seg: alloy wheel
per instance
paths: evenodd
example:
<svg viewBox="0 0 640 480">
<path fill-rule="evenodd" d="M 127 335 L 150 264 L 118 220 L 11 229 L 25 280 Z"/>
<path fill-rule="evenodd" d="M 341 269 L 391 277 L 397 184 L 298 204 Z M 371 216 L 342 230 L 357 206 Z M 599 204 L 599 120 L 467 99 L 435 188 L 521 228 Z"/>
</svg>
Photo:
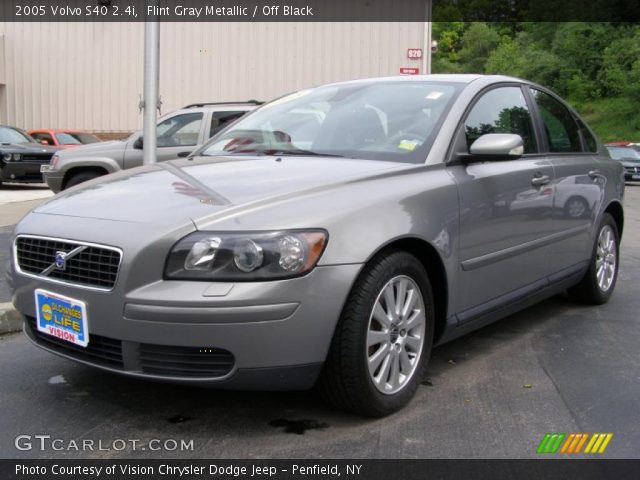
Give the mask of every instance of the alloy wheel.
<svg viewBox="0 0 640 480">
<path fill-rule="evenodd" d="M 605 225 L 600 231 L 598 239 L 596 254 L 596 278 L 598 286 L 602 292 L 607 292 L 611 287 L 615 277 L 617 258 L 617 248 L 615 235 L 611 226 Z"/>
<path fill-rule="evenodd" d="M 407 385 L 415 372 L 419 363 L 425 339 L 426 317 L 423 296 L 416 282 L 408 276 L 400 275 L 389 280 L 379 293 L 377 297 L 370 315 L 367 333 L 367 361 L 370 378 L 378 391 L 388 395 L 397 393 Z"/>
</svg>

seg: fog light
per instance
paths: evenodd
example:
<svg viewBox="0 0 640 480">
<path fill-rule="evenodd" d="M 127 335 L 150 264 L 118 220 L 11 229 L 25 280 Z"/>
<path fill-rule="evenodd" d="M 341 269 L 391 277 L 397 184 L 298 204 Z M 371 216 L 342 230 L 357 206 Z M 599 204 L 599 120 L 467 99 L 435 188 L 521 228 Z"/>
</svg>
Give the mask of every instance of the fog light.
<svg viewBox="0 0 640 480">
<path fill-rule="evenodd" d="M 304 265 L 305 257 L 304 245 L 298 238 L 289 235 L 279 239 L 278 244 L 280 251 L 280 255 L 279 266 L 284 270 L 288 272 L 297 272 Z"/>
<path fill-rule="evenodd" d="M 237 268 L 242 271 L 248 273 L 260 267 L 263 262 L 263 248 L 251 240 L 244 240 L 237 244 L 234 250 L 234 262 Z"/>
</svg>

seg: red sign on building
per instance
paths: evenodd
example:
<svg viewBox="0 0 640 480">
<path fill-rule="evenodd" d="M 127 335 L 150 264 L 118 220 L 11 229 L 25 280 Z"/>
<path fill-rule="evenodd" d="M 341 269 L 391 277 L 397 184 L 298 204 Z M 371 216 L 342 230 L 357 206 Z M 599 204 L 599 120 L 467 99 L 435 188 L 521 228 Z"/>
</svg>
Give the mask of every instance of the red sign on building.
<svg viewBox="0 0 640 480">
<path fill-rule="evenodd" d="M 416 67 L 401 67 L 400 70 L 400 74 L 403 75 L 419 75 L 420 73 L 420 69 Z"/>
</svg>

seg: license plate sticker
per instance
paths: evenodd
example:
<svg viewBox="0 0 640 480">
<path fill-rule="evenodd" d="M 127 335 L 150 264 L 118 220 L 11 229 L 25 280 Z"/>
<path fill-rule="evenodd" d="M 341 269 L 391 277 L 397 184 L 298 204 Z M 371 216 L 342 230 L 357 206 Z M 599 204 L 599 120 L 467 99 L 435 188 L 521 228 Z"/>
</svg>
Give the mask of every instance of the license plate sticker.
<svg viewBox="0 0 640 480">
<path fill-rule="evenodd" d="M 44 290 L 40 289 L 35 289 L 35 297 L 37 316 L 37 327 L 38 331 L 79 346 L 86 347 L 89 341 L 89 335 L 87 323 L 86 305 L 85 302 L 67 297 Z"/>
</svg>

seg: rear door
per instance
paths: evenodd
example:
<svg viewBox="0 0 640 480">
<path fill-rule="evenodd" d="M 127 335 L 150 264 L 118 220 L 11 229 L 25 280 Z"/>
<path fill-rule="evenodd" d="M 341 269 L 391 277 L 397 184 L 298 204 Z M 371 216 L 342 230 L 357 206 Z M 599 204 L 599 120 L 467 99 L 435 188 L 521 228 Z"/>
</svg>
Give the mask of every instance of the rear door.
<svg viewBox="0 0 640 480">
<path fill-rule="evenodd" d="M 553 229 L 556 239 L 554 247 L 550 254 L 551 264 L 554 271 L 570 273 L 572 268 L 580 268 L 582 262 L 590 258 L 592 246 L 591 228 L 600 209 L 604 198 L 605 178 L 600 172 L 596 141 L 582 121 L 561 101 L 550 93 L 530 86 L 529 90 L 540 122 L 543 149 L 552 165 L 556 176 L 553 186 L 555 192 L 553 210 Z"/>
<path fill-rule="evenodd" d="M 460 322 L 467 321 L 484 309 L 489 309 L 491 301 L 498 302 L 506 300 L 497 297 L 523 294 L 522 288 L 530 288 L 546 276 L 549 270 L 547 253 L 549 249 L 545 242 L 552 233 L 552 219 L 553 191 L 549 187 L 553 180 L 553 169 L 548 159 L 541 155 L 530 106 L 523 88 L 518 84 L 494 87 L 481 93 L 468 112 L 455 141 L 455 152 L 468 153 L 470 145 L 481 135 L 489 133 L 512 133 L 520 135 L 524 139 L 525 153 L 520 159 L 504 161 L 466 162 L 448 167 L 458 186 L 460 205 L 460 283 L 462 298 Z"/>
</svg>

